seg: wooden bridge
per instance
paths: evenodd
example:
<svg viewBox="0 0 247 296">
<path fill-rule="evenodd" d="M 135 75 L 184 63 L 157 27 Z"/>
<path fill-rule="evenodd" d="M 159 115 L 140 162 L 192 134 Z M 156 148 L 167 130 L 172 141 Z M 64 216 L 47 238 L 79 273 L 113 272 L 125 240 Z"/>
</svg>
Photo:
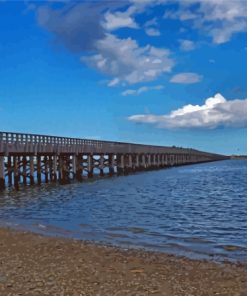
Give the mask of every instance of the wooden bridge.
<svg viewBox="0 0 247 296">
<path fill-rule="evenodd" d="M 53 182 L 67 183 L 71 180 L 75 179 L 81 181 L 86 178 L 91 178 L 95 175 L 103 176 L 107 175 L 111 176 L 115 174 L 119 175 L 137 171 L 164 168 L 173 166 L 214 161 L 226 159 L 227 157 L 221 155 L 198 151 L 193 149 L 186 149 L 175 147 L 168 147 L 147 145 L 105 141 L 59 137 L 42 135 L 0 132 L 0 189 L 4 189 L 7 186 L 13 186 L 18 190 L 20 184 L 29 185 Z"/>
</svg>

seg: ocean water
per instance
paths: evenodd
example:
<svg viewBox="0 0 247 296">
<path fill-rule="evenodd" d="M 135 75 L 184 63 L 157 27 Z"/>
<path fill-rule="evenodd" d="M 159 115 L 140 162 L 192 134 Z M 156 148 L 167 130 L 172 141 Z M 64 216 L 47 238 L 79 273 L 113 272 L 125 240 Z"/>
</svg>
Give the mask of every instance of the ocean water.
<svg viewBox="0 0 247 296">
<path fill-rule="evenodd" d="M 29 230 L 48 235 L 95 241 L 105 244 L 111 244 L 127 248 L 141 248 L 196 258 L 212 259 L 217 261 L 228 260 L 247 262 L 247 160 L 228 160 L 224 161 L 200 164 L 139 173 L 127 176 L 101 179 L 90 182 L 68 184 L 63 186 L 59 185 L 45 185 L 33 187 L 28 187 L 18 192 L 10 190 L 0 193 L 0 225 Z"/>
</svg>

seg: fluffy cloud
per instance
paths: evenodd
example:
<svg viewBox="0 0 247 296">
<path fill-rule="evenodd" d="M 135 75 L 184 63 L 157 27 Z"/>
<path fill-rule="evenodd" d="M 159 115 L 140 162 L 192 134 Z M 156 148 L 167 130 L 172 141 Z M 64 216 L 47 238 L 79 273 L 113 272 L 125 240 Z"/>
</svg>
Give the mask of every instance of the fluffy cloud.
<svg viewBox="0 0 247 296">
<path fill-rule="evenodd" d="M 152 81 L 164 73 L 170 72 L 174 64 L 173 60 L 170 57 L 170 52 L 165 49 L 161 49 L 148 45 L 141 48 L 136 41 L 130 38 L 125 39 L 121 39 L 111 34 L 107 34 L 105 38 L 98 41 L 96 46 L 98 53 L 91 56 L 82 57 L 81 60 L 97 70 L 114 78 L 109 85 L 112 86 L 119 84 L 121 82 L 125 82 L 129 84 L 133 84 L 141 82 Z"/>
<path fill-rule="evenodd" d="M 142 93 L 152 90 L 160 90 L 164 89 L 164 86 L 160 85 L 156 85 L 158 86 L 147 87 L 149 86 L 144 86 L 137 89 L 128 89 L 122 92 L 122 96 L 135 95 L 140 95 Z"/>
<path fill-rule="evenodd" d="M 173 111 L 167 115 L 133 115 L 128 118 L 130 121 L 142 123 L 148 123 L 155 124 L 157 127 L 170 129 L 171 128 L 189 129 L 190 128 L 204 128 L 213 129 L 219 127 L 242 127 L 247 125 L 247 99 L 241 100 L 238 99 L 234 100 L 227 100 L 220 94 L 216 94 L 215 96 L 207 99 L 203 105 L 191 105 L 191 104 L 184 106 L 181 108 Z"/>
<path fill-rule="evenodd" d="M 179 39 L 180 45 L 180 49 L 184 51 L 189 51 L 194 50 L 196 46 L 194 42 L 190 40 L 182 39 L 180 41 Z"/>
<path fill-rule="evenodd" d="M 149 20 L 144 24 L 145 32 L 148 36 L 157 37 L 161 35 L 161 33 L 158 28 L 158 23 L 157 18 L 154 18 Z"/>
<path fill-rule="evenodd" d="M 142 82 L 152 81 L 165 73 L 170 72 L 174 65 L 174 61 L 167 49 L 155 47 L 151 45 L 139 45 L 137 41 L 131 38 L 121 38 L 113 35 L 113 31 L 122 28 L 139 28 L 136 16 L 145 12 L 147 8 L 157 5 L 163 5 L 164 9 L 168 9 L 165 14 L 165 18 L 173 18 L 192 22 L 194 28 L 204 31 L 212 37 L 215 43 L 223 43 L 229 40 L 234 33 L 247 30 L 247 1 L 239 0 L 232 1 L 222 0 L 130 0 L 112 1 L 103 0 L 99 1 L 86 1 L 80 2 L 68 1 L 65 5 L 53 6 L 52 2 L 48 5 L 37 4 L 37 15 L 38 21 L 41 26 L 54 34 L 56 42 L 62 44 L 71 51 L 80 53 L 82 62 L 107 75 L 111 80 L 108 85 L 113 86 L 123 83 L 132 84 Z M 172 83 L 195 83 L 203 79 L 200 75 L 193 73 L 180 73 L 171 78 Z M 159 36 L 158 19 L 151 19 L 144 24 L 143 30 L 150 36 Z M 190 40 L 180 40 L 180 48 L 185 51 L 194 50 L 195 44 Z M 176 10 L 169 10 L 170 4 L 177 3 Z"/>
<path fill-rule="evenodd" d="M 192 84 L 197 83 L 201 81 L 203 77 L 200 75 L 196 73 L 192 73 L 188 72 L 189 73 L 180 73 L 173 76 L 170 80 L 170 82 L 174 83 L 183 84 Z"/>
<path fill-rule="evenodd" d="M 113 86 L 123 83 L 132 84 L 142 82 L 152 81 L 164 73 L 170 72 L 175 62 L 171 59 L 169 50 L 148 45 L 142 47 L 134 40 L 130 38 L 122 39 L 114 35 L 110 32 L 123 27 L 138 28 L 138 26 L 134 20 L 134 15 L 142 11 L 143 7 L 149 3 L 126 1 L 128 0 L 116 2 L 103 1 L 95 3 L 83 2 L 66 5 L 61 9 L 55 9 L 48 6 L 40 6 L 37 11 L 39 24 L 54 34 L 57 42 L 63 43 L 69 50 L 81 53 L 81 61 L 86 64 L 104 74 L 109 75 L 112 79 L 108 85 Z M 153 30 L 150 34 L 157 34 L 158 32 Z M 127 9 L 125 8 L 127 3 Z"/>
<path fill-rule="evenodd" d="M 212 37 L 214 43 L 219 44 L 224 43 L 229 41 L 235 33 L 243 32 L 247 31 L 247 0 L 170 0 L 130 0 L 136 6 L 141 6 L 143 10 L 145 7 L 159 5 L 164 5 L 165 9 L 164 18 L 178 19 L 181 21 L 191 21 L 194 28 L 198 29 L 205 32 Z M 170 8 L 170 4 L 177 4 L 177 7 L 171 10 Z"/>
<path fill-rule="evenodd" d="M 192 21 L 195 28 L 202 30 L 204 30 L 207 34 L 213 38 L 214 43 L 219 44 L 224 43 L 230 40 L 233 34 L 247 31 L 247 1 L 243 0 L 236 0 L 232 1 L 224 0 L 175 0 L 179 6 L 179 10 L 169 10 L 165 12 L 164 17 L 169 18 L 178 19 L 182 21 Z M 164 5 L 165 4 L 170 1 L 163 0 Z M 193 12 L 191 11 L 193 6 Z"/>
<path fill-rule="evenodd" d="M 156 37 L 161 35 L 160 31 L 158 29 L 152 28 L 147 28 L 145 31 L 148 36 Z"/>
<path fill-rule="evenodd" d="M 105 21 L 103 22 L 103 26 L 106 30 L 111 31 L 121 28 L 131 28 L 135 29 L 139 28 L 132 15 L 134 12 L 132 7 L 130 7 L 127 11 L 123 12 L 115 12 L 113 13 L 109 12 L 109 11 L 105 13 L 104 18 L 105 16 Z"/>
</svg>

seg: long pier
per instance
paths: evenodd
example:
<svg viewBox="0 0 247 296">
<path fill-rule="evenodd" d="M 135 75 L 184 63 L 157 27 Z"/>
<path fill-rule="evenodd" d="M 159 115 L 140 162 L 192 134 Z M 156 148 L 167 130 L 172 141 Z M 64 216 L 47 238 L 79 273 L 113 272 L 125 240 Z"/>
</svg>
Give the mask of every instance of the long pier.
<svg viewBox="0 0 247 296">
<path fill-rule="evenodd" d="M 44 135 L 28 134 L 5 132 L 0 132 L 0 190 L 12 186 L 18 190 L 20 184 L 25 185 L 31 185 L 52 182 L 58 182 L 64 184 L 74 180 L 82 181 L 86 178 L 93 178 L 94 175 L 102 176 L 107 175 L 112 176 L 116 174 L 120 175 L 132 172 L 164 168 L 174 166 L 206 162 L 222 160 L 229 158 L 222 155 L 204 152 L 192 149 L 187 149 L 175 147 L 168 147 L 105 141 L 50 136 Z"/>
</svg>

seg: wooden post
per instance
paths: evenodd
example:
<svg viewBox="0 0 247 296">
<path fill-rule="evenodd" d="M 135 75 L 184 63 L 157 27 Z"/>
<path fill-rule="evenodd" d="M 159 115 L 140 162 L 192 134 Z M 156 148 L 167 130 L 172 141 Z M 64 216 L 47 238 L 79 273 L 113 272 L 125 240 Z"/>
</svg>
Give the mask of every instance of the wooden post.
<svg viewBox="0 0 247 296">
<path fill-rule="evenodd" d="M 6 189 L 5 188 L 5 167 L 4 160 L 4 156 L 0 156 L 0 190 Z"/>
<path fill-rule="evenodd" d="M 72 155 L 71 170 L 73 176 L 73 180 L 75 178 L 77 169 L 77 159 L 76 155 Z"/>
<path fill-rule="evenodd" d="M 68 169 L 69 165 L 69 158 L 68 160 L 69 156 L 67 155 L 60 155 L 60 166 L 61 176 L 60 180 L 61 184 L 67 184 L 69 181 L 69 173 Z"/>
<path fill-rule="evenodd" d="M 128 157 L 128 172 L 132 172 L 133 170 L 133 163 L 132 154 L 129 154 Z"/>
<path fill-rule="evenodd" d="M 121 175 L 125 173 L 125 155 L 123 154 L 118 154 L 117 157 L 117 171 L 118 175 Z"/>
<path fill-rule="evenodd" d="M 63 178 L 63 159 L 61 153 L 59 156 L 59 161 L 58 159 L 59 163 L 59 182 L 61 182 Z"/>
<path fill-rule="evenodd" d="M 161 154 L 161 163 L 162 169 L 165 165 L 165 154 Z"/>
<path fill-rule="evenodd" d="M 147 167 L 150 168 L 151 166 L 151 156 L 152 155 L 148 154 L 147 159 Z"/>
<path fill-rule="evenodd" d="M 48 165 L 49 177 L 50 183 L 53 179 L 53 162 L 51 154 L 49 157 L 48 155 Z"/>
<path fill-rule="evenodd" d="M 76 158 L 76 180 L 78 181 L 82 181 L 83 179 L 82 172 L 83 174 L 82 166 L 83 156 L 81 155 L 77 155 L 75 156 Z"/>
<path fill-rule="evenodd" d="M 140 168 L 140 163 L 139 159 L 140 155 L 138 154 L 136 154 L 135 157 L 135 170 L 139 170 Z"/>
<path fill-rule="evenodd" d="M 45 177 L 45 183 L 48 183 L 49 179 L 48 178 L 48 157 L 46 156 L 44 156 L 44 160 L 42 161 L 44 161 L 44 165 Z"/>
<path fill-rule="evenodd" d="M 14 156 L 14 186 L 16 190 L 19 190 L 19 177 L 18 162 L 18 157 Z"/>
<path fill-rule="evenodd" d="M 17 175 L 18 179 L 19 184 L 20 183 L 21 175 L 20 169 L 21 165 L 21 158 L 19 155 L 17 158 L 17 163 L 18 177 Z"/>
<path fill-rule="evenodd" d="M 109 169 L 109 176 L 113 176 L 114 174 L 114 159 L 115 161 L 114 156 L 114 154 L 109 154 L 108 157 L 109 157 L 108 161 Z"/>
<path fill-rule="evenodd" d="M 34 157 L 32 156 L 31 155 L 29 160 L 30 162 L 30 185 L 34 185 Z"/>
<path fill-rule="evenodd" d="M 89 154 L 88 153 L 87 164 L 88 174 L 88 178 L 93 178 L 93 155 Z"/>
<path fill-rule="evenodd" d="M 8 162 L 7 166 L 8 176 L 8 185 L 11 186 L 12 186 L 12 182 L 13 184 L 12 179 L 12 160 L 11 156 L 8 156 Z"/>
<path fill-rule="evenodd" d="M 57 163 L 58 159 L 57 155 L 54 155 L 52 159 L 52 176 L 51 180 L 54 182 L 58 181 L 57 180 Z"/>
<path fill-rule="evenodd" d="M 168 156 L 169 155 L 165 154 L 165 166 L 168 166 Z"/>
<path fill-rule="evenodd" d="M 146 156 L 147 155 L 143 154 L 141 156 L 141 169 L 143 169 L 143 171 L 146 167 Z"/>
<path fill-rule="evenodd" d="M 22 159 L 22 164 L 23 168 L 22 172 L 23 180 L 23 184 L 26 185 L 27 183 L 27 161 L 26 156 L 23 156 Z"/>
<path fill-rule="evenodd" d="M 157 166 L 157 156 L 158 155 L 154 154 L 152 156 L 152 168 L 156 168 Z"/>
<path fill-rule="evenodd" d="M 157 163 L 159 169 L 161 166 L 161 156 L 159 153 L 157 156 Z"/>
<path fill-rule="evenodd" d="M 37 179 L 39 186 L 41 183 L 41 157 L 39 154 L 37 157 Z"/>
<path fill-rule="evenodd" d="M 100 176 L 103 177 L 104 175 L 104 162 L 105 158 L 104 160 L 104 154 L 101 154 L 100 157 L 99 162 Z"/>
</svg>

